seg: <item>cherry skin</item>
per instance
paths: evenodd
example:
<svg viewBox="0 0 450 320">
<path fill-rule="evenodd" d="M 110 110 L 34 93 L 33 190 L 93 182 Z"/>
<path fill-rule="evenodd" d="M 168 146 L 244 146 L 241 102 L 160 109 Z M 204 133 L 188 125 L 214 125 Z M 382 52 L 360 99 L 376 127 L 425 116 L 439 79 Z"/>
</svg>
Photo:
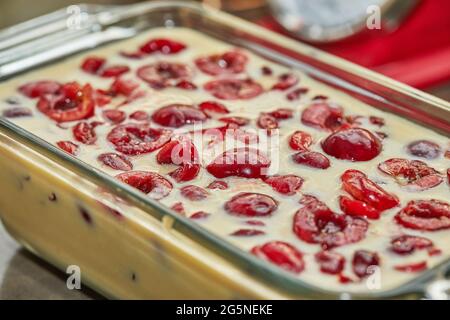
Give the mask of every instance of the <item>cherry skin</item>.
<svg viewBox="0 0 450 320">
<path fill-rule="evenodd" d="M 328 154 L 338 159 L 354 161 L 369 161 L 376 157 L 381 153 L 382 145 L 377 137 L 367 130 L 359 128 L 350 128 L 333 133 L 322 142 L 322 149 Z"/>
</svg>

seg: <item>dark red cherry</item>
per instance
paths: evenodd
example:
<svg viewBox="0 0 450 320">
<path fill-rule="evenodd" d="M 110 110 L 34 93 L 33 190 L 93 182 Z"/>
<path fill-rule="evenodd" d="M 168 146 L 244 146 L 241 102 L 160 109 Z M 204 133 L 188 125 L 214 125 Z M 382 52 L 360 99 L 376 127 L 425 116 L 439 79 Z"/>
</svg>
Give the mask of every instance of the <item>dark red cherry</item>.
<svg viewBox="0 0 450 320">
<path fill-rule="evenodd" d="M 207 117 L 205 113 L 201 111 L 190 105 L 176 104 L 172 104 L 159 109 L 155 112 L 152 116 L 153 121 L 160 125 L 168 127 L 178 128 L 189 124 L 193 124 L 197 122 L 203 122 L 207 120 Z"/>
<path fill-rule="evenodd" d="M 343 122 L 343 111 L 342 107 L 332 105 L 326 102 L 315 102 L 304 110 L 302 114 L 301 120 L 303 124 L 314 127 L 318 129 L 333 131 L 337 130 L 342 126 Z"/>
<path fill-rule="evenodd" d="M 206 199 L 209 195 L 208 191 L 200 187 L 192 185 L 189 185 L 182 188 L 181 189 L 181 195 L 186 198 L 192 201 L 198 201 Z"/>
<path fill-rule="evenodd" d="M 127 171 L 131 171 L 133 169 L 133 165 L 130 160 L 123 155 L 118 154 L 114 153 L 105 153 L 98 156 L 98 160 L 104 164 L 105 165 L 115 170 Z"/>
<path fill-rule="evenodd" d="M 140 51 L 148 54 L 159 53 L 167 55 L 175 54 L 180 52 L 186 49 L 186 45 L 180 42 L 165 38 L 157 38 L 149 41 L 140 47 Z"/>
<path fill-rule="evenodd" d="M 396 253 L 401 255 L 410 254 L 417 250 L 421 250 L 427 248 L 433 248 L 433 242 L 427 238 L 416 236 L 407 235 L 403 235 L 393 239 L 391 242 L 391 250 Z"/>
<path fill-rule="evenodd" d="M 328 158 L 324 155 L 318 152 L 306 151 L 302 151 L 297 153 L 292 156 L 293 159 L 296 163 L 315 168 L 320 169 L 326 169 L 330 167 L 330 162 Z"/>
<path fill-rule="evenodd" d="M 97 136 L 95 132 L 95 127 L 90 124 L 86 122 L 79 122 L 73 129 L 73 134 L 76 140 L 84 144 L 90 145 L 94 144 L 97 140 Z"/>
<path fill-rule="evenodd" d="M 431 141 L 425 140 L 419 140 L 411 143 L 407 146 L 407 151 L 412 155 L 423 158 L 428 159 L 435 159 L 440 156 L 441 152 L 441 148 L 438 144 Z"/>
<path fill-rule="evenodd" d="M 375 252 L 368 251 L 364 250 L 359 250 L 354 253 L 352 263 L 354 272 L 359 278 L 363 278 L 370 275 L 374 272 L 372 269 L 374 267 L 378 267 L 380 264 L 380 260 L 379 255 Z"/>
<path fill-rule="evenodd" d="M 214 96 L 219 99 L 227 100 L 250 99 L 260 95 L 264 91 L 263 87 L 259 84 L 250 79 L 221 79 L 217 80 L 211 81 L 205 84 L 204 89 Z"/>
<path fill-rule="evenodd" d="M 382 145 L 377 137 L 367 130 L 359 128 L 349 128 L 351 129 L 342 130 L 332 134 L 322 142 L 322 149 L 328 154 L 338 159 L 354 161 L 368 161 L 376 157 L 381 153 Z"/>
<path fill-rule="evenodd" d="M 117 126 L 108 134 L 107 139 L 115 146 L 116 150 L 128 155 L 138 155 L 152 152 L 162 147 L 169 142 L 172 134 L 171 130 L 151 128 L 149 124 L 126 124 Z"/>
<path fill-rule="evenodd" d="M 345 262 L 344 256 L 332 251 L 322 251 L 315 254 L 315 258 L 316 262 L 320 265 L 321 272 L 334 275 L 339 274 L 343 271 Z"/>
<path fill-rule="evenodd" d="M 239 193 L 227 202 L 225 204 L 225 210 L 232 215 L 250 217 L 268 216 L 272 214 L 278 207 L 278 202 L 270 196 L 258 193 Z"/>
<path fill-rule="evenodd" d="M 235 176 L 249 178 L 260 178 L 266 176 L 266 172 L 270 165 L 270 160 L 258 150 L 250 148 L 234 148 L 236 149 L 229 150 L 225 152 L 211 163 L 207 167 L 208 172 L 219 179 L 231 176 Z"/>
</svg>

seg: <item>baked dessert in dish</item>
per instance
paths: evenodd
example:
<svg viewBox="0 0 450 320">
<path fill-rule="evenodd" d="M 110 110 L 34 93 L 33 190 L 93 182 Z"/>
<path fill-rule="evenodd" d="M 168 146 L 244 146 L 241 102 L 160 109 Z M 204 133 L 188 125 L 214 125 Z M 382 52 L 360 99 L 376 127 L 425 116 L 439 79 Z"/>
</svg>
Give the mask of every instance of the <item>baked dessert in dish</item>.
<svg viewBox="0 0 450 320">
<path fill-rule="evenodd" d="M 154 29 L 130 40 L 108 46 L 30 73 L 3 84 L 0 90 L 0 113 L 11 121 L 86 163 L 106 172 L 244 250 L 317 287 L 342 292 L 363 292 L 395 288 L 448 258 L 450 253 L 450 143 L 448 138 L 390 113 L 383 112 L 310 78 L 304 73 L 273 63 L 243 49 L 234 47 L 189 29 Z M 90 224 L 89 214 L 81 213 L 79 218 Z"/>
</svg>

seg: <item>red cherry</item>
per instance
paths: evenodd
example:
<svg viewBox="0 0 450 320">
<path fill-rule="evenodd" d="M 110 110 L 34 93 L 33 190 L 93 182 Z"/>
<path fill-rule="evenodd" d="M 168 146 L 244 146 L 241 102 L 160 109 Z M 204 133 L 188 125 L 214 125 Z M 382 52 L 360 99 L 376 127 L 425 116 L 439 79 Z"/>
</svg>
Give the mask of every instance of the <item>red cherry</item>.
<svg viewBox="0 0 450 320">
<path fill-rule="evenodd" d="M 433 242 L 427 238 L 415 236 L 407 235 L 403 235 L 393 239 L 391 242 L 391 250 L 396 253 L 401 255 L 408 254 L 412 254 L 414 251 L 433 247 Z"/>
<path fill-rule="evenodd" d="M 372 207 L 366 203 L 358 200 L 353 200 L 348 197 L 344 196 L 340 196 L 339 201 L 341 210 L 345 213 L 351 216 L 361 217 L 365 217 L 369 219 L 379 219 L 381 212 L 376 209 Z"/>
<path fill-rule="evenodd" d="M 229 187 L 227 182 L 218 180 L 216 180 L 209 184 L 207 188 L 210 189 L 215 190 L 225 190 Z"/>
<path fill-rule="evenodd" d="M 159 53 L 167 55 L 174 54 L 178 53 L 186 49 L 186 47 L 183 43 L 168 39 L 162 38 L 157 38 L 149 41 L 140 47 L 140 51 L 148 54 Z"/>
<path fill-rule="evenodd" d="M 121 78 L 117 78 L 112 84 L 109 90 L 109 93 L 114 96 L 118 95 L 122 95 L 128 97 L 139 87 L 138 83 L 132 80 Z"/>
<path fill-rule="evenodd" d="M 264 182 L 271 186 L 274 190 L 282 194 L 289 195 L 293 195 L 303 186 L 304 179 L 298 176 L 294 175 L 285 175 L 283 176 L 275 176 L 264 178 Z"/>
<path fill-rule="evenodd" d="M 128 155 L 138 155 L 152 152 L 162 147 L 169 142 L 172 134 L 172 130 L 159 129 L 151 128 L 149 124 L 126 124 L 124 125 L 120 125 L 116 127 L 108 134 L 107 139 L 115 145 L 116 150 Z"/>
<path fill-rule="evenodd" d="M 207 198 L 209 194 L 210 193 L 206 190 L 200 187 L 192 185 L 189 185 L 182 188 L 181 189 L 181 195 L 186 198 L 192 201 L 199 201 Z"/>
<path fill-rule="evenodd" d="M 299 82 L 299 78 L 294 74 L 288 73 L 284 74 L 282 74 L 279 78 L 277 83 L 271 88 L 274 90 L 286 90 L 294 86 Z"/>
<path fill-rule="evenodd" d="M 435 231 L 450 228 L 450 206 L 448 203 L 438 200 L 433 199 L 431 200 L 414 200 L 409 202 L 405 208 L 398 212 L 395 218 L 397 222 L 407 228 L 428 231 Z"/>
<path fill-rule="evenodd" d="M 197 220 L 202 220 L 207 218 L 211 215 L 210 214 L 202 211 L 194 213 L 190 217 L 190 219 Z"/>
<path fill-rule="evenodd" d="M 207 116 L 201 111 L 190 105 L 176 104 L 172 104 L 159 109 L 152 116 L 153 121 L 160 125 L 170 127 L 177 128 L 181 127 L 185 125 L 192 124 L 196 122 L 203 122 L 207 120 Z"/>
<path fill-rule="evenodd" d="M 261 66 L 261 71 L 263 75 L 268 76 L 272 75 L 273 74 L 273 70 L 269 67 L 267 66 L 263 66 L 262 68 Z"/>
<path fill-rule="evenodd" d="M 231 215 L 251 217 L 268 216 L 272 214 L 278 207 L 278 202 L 270 196 L 258 193 L 239 193 L 233 197 L 227 202 L 225 204 L 225 210 Z"/>
<path fill-rule="evenodd" d="M 410 154 L 419 157 L 427 159 L 435 159 L 440 156 L 441 152 L 441 150 L 440 146 L 436 143 L 430 141 L 424 140 L 420 140 L 410 143 L 407 147 L 407 149 Z"/>
<path fill-rule="evenodd" d="M 38 98 L 42 96 L 47 94 L 51 94 L 53 95 L 58 93 L 61 88 L 61 84 L 57 82 L 53 81 L 38 81 L 34 82 L 28 83 L 22 86 L 18 89 L 22 94 L 30 98 Z"/>
<path fill-rule="evenodd" d="M 136 121 L 148 121 L 150 117 L 145 111 L 137 111 L 131 114 L 130 114 L 129 118 Z"/>
<path fill-rule="evenodd" d="M 317 152 L 306 151 L 302 151 L 292 156 L 293 160 L 297 163 L 300 164 L 319 169 L 326 169 L 330 167 L 330 162 L 328 158 L 322 154 Z"/>
<path fill-rule="evenodd" d="M 97 136 L 94 129 L 94 126 L 93 126 L 86 122 L 79 122 L 73 129 L 73 133 L 76 140 L 82 143 L 87 145 L 91 145 L 95 143 L 97 140 Z"/>
<path fill-rule="evenodd" d="M 379 164 L 378 169 L 387 174 L 396 178 L 407 179 L 406 183 L 415 181 L 423 177 L 437 173 L 437 171 L 430 167 L 425 164 L 424 162 L 416 160 L 412 161 L 405 159 L 397 158 L 393 158 Z"/>
<path fill-rule="evenodd" d="M 300 99 L 302 95 L 303 95 L 309 92 L 309 89 L 307 88 L 299 88 L 292 91 L 286 95 L 286 99 L 290 101 L 294 101 Z"/>
<path fill-rule="evenodd" d="M 422 262 L 408 264 L 404 265 L 398 265 L 394 266 L 394 269 L 401 272 L 407 272 L 412 273 L 421 272 L 427 269 L 428 268 L 427 263 L 426 261 L 420 261 Z"/>
<path fill-rule="evenodd" d="M 290 146 L 293 150 L 302 151 L 307 151 L 308 149 L 311 145 L 313 141 L 312 136 L 309 134 L 303 131 L 295 131 L 290 138 L 289 144 Z"/>
<path fill-rule="evenodd" d="M 94 113 L 95 103 L 93 97 L 93 91 L 91 85 L 86 85 L 82 87 L 77 83 L 69 83 L 62 86 L 56 95 L 47 95 L 41 96 L 36 108 L 50 118 L 58 122 L 68 122 L 90 118 Z"/>
<path fill-rule="evenodd" d="M 167 62 L 157 62 L 157 63 L 140 67 L 137 72 L 138 77 L 148 83 L 152 88 L 157 89 L 161 89 L 165 88 L 169 86 L 174 86 L 180 81 L 184 80 L 188 81 L 192 76 L 192 72 L 186 65 L 182 64 L 173 63 Z"/>
<path fill-rule="evenodd" d="M 15 108 L 10 108 L 3 111 L 2 115 L 6 118 L 16 118 L 29 117 L 33 115 L 31 110 L 27 108 L 23 107 L 13 107 Z"/>
<path fill-rule="evenodd" d="M 293 112 L 295 112 L 291 109 L 285 108 L 280 108 L 278 109 L 268 113 L 271 116 L 278 120 L 284 120 L 289 119 L 293 117 Z"/>
<path fill-rule="evenodd" d="M 256 226 L 264 227 L 266 224 L 264 222 L 257 220 L 248 220 L 244 222 L 249 225 Z"/>
<path fill-rule="evenodd" d="M 105 165 L 115 170 L 127 171 L 131 171 L 133 169 L 133 165 L 129 159 L 122 155 L 114 153 L 105 153 L 98 156 L 98 161 L 102 162 Z"/>
<path fill-rule="evenodd" d="M 125 183 L 139 190 L 148 195 L 151 199 L 159 200 L 169 195 L 173 188 L 172 184 L 166 179 L 162 176 L 158 174 L 153 172 L 137 171 L 130 171 L 116 176 L 116 178 Z"/>
<path fill-rule="evenodd" d="M 213 76 L 217 75 L 226 74 L 236 74 L 240 73 L 244 71 L 248 60 L 247 56 L 240 52 L 236 51 L 232 51 L 219 55 L 213 55 L 196 59 L 195 63 L 200 70 L 205 73 Z"/>
<path fill-rule="evenodd" d="M 217 158 L 210 164 L 207 167 L 208 172 L 219 179 L 231 176 L 235 176 L 249 178 L 260 178 L 266 175 L 266 171 L 269 167 L 271 162 L 268 158 L 256 149 L 246 148 L 236 148 L 227 151 Z"/>
<path fill-rule="evenodd" d="M 214 96 L 219 99 L 227 100 L 250 99 L 255 97 L 259 95 L 264 91 L 263 87 L 259 84 L 250 79 L 223 79 L 211 81 L 205 84 L 204 89 Z"/>
<path fill-rule="evenodd" d="M 343 185 L 343 189 L 353 196 L 356 199 L 364 202 L 376 209 L 382 211 L 395 207 L 399 204 L 399 199 L 394 195 L 390 194 L 368 178 L 365 174 L 357 170 L 347 170 L 341 177 Z"/>
<path fill-rule="evenodd" d="M 183 203 L 179 202 L 177 203 L 176 203 L 170 208 L 174 211 L 180 214 L 184 215 L 186 213 L 185 210 Z"/>
<path fill-rule="evenodd" d="M 385 122 L 383 118 L 374 116 L 370 116 L 369 119 L 370 123 L 378 126 L 381 127 L 385 125 Z"/>
<path fill-rule="evenodd" d="M 223 104 L 217 102 L 211 101 L 206 101 L 199 104 L 200 111 L 201 110 L 206 113 L 210 112 L 222 114 L 226 114 L 230 112 L 229 111 Z"/>
<path fill-rule="evenodd" d="M 437 186 L 443 182 L 443 177 L 439 175 L 435 174 L 437 175 L 429 175 L 421 178 L 407 185 L 408 190 L 413 191 L 421 191 L 432 188 Z"/>
<path fill-rule="evenodd" d="M 190 139 L 182 139 L 180 140 L 173 140 L 166 144 L 159 152 L 156 158 L 159 164 L 171 164 L 180 165 L 184 163 L 189 163 L 197 161 L 199 156 L 197 150 L 195 146 Z"/>
<path fill-rule="evenodd" d="M 360 128 L 351 128 L 334 133 L 324 140 L 322 144 L 322 149 L 328 154 L 338 159 L 354 161 L 368 161 L 379 155 L 382 149 L 382 146 L 378 138 L 368 131 Z"/>
<path fill-rule="evenodd" d="M 309 243 L 320 243 L 325 250 L 331 248 L 357 242 L 364 238 L 368 227 L 368 222 L 363 219 L 335 213 L 330 210 L 324 203 L 311 196 L 306 196 L 301 201 L 303 207 L 297 211 L 294 217 L 293 228 L 294 233 L 302 240 Z"/>
<path fill-rule="evenodd" d="M 359 250 L 354 253 L 352 263 L 354 272 L 359 278 L 363 278 L 373 273 L 370 267 L 380 266 L 380 259 L 377 253 L 364 250 Z"/>
<path fill-rule="evenodd" d="M 106 63 L 106 59 L 99 57 L 87 57 L 83 62 L 81 66 L 81 69 L 86 72 L 92 74 L 97 74 L 100 70 Z"/>
<path fill-rule="evenodd" d="M 279 128 L 279 124 L 276 118 L 268 114 L 261 114 L 257 121 L 257 124 L 259 128 L 267 130 L 267 132 L 269 135 L 273 132 L 272 130 Z"/>
<path fill-rule="evenodd" d="M 231 236 L 244 237 L 251 237 L 255 236 L 264 235 L 265 233 L 264 231 L 255 229 L 240 229 L 230 234 Z"/>
<path fill-rule="evenodd" d="M 192 82 L 186 80 L 182 80 L 174 86 L 180 89 L 187 90 L 196 90 L 198 87 Z"/>
<path fill-rule="evenodd" d="M 73 155 L 77 155 L 79 150 L 79 146 L 76 144 L 72 142 L 68 141 L 59 141 L 58 143 L 57 141 L 57 146 L 68 153 Z"/>
<path fill-rule="evenodd" d="M 126 119 L 126 113 L 119 110 L 109 109 L 103 111 L 103 115 L 106 119 L 115 124 L 118 124 L 122 122 Z"/>
<path fill-rule="evenodd" d="M 305 267 L 305 264 L 303 258 L 303 254 L 294 247 L 286 242 L 277 241 L 273 241 L 267 243 L 263 245 L 254 247 L 251 251 L 252 254 L 260 258 L 278 266 L 287 271 L 294 273 L 299 273 L 303 271 Z"/>
<path fill-rule="evenodd" d="M 117 77 L 130 71 L 130 68 L 127 66 L 121 65 L 117 65 L 115 66 L 111 66 L 106 68 L 101 71 L 99 75 L 102 77 L 106 78 Z"/>
<path fill-rule="evenodd" d="M 314 127 L 318 129 L 334 131 L 341 127 L 343 123 L 343 111 L 342 107 L 338 106 L 334 106 L 326 102 L 316 102 L 309 106 L 303 111 L 301 119 L 302 123 L 308 126 Z"/>
<path fill-rule="evenodd" d="M 183 163 L 179 168 L 169 174 L 173 179 L 179 183 L 190 181 L 196 178 L 198 175 L 200 171 L 201 166 L 197 164 L 187 163 Z"/>
<path fill-rule="evenodd" d="M 110 93 L 103 90 L 96 89 L 94 93 L 94 97 L 95 103 L 98 107 L 102 107 L 110 103 L 111 103 L 112 99 Z"/>
<path fill-rule="evenodd" d="M 322 251 L 315 254 L 315 260 L 319 263 L 321 272 L 334 275 L 339 274 L 343 271 L 345 262 L 345 258 L 341 255 L 335 252 L 329 251 Z"/>
<path fill-rule="evenodd" d="M 420 191 L 437 186 L 443 181 L 443 179 L 436 170 L 428 166 L 423 162 L 416 160 L 411 161 L 406 159 L 394 158 L 383 162 L 378 165 L 379 170 L 395 178 L 400 185 L 406 185 L 413 191 Z"/>
<path fill-rule="evenodd" d="M 229 124 L 234 124 L 238 126 L 244 126 L 249 124 L 250 122 L 251 121 L 247 118 L 234 116 L 232 117 L 223 117 L 218 120 Z"/>
</svg>

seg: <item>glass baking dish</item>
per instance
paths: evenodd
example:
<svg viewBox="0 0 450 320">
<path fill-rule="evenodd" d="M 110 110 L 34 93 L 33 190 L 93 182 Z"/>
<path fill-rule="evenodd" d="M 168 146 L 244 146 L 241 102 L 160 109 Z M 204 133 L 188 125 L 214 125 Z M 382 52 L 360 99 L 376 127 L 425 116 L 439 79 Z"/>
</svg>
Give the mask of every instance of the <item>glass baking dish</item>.
<svg viewBox="0 0 450 320">
<path fill-rule="evenodd" d="M 414 280 L 392 290 L 359 294 L 329 291 L 313 286 L 252 256 L 129 187 L 118 182 L 108 175 L 70 156 L 5 119 L 0 118 L 0 159 L 3 169 L 0 173 L 0 216 L 8 231 L 28 249 L 64 270 L 71 265 L 80 266 L 83 281 L 107 297 L 118 298 L 169 298 L 192 299 L 198 298 L 221 299 L 235 298 L 268 299 L 303 298 L 366 298 L 435 297 L 448 283 L 443 277 L 447 272 L 450 262 L 446 261 L 422 274 Z M 188 2 L 160 1 L 127 6 L 76 6 L 15 26 L 0 33 L 0 79 L 8 79 L 43 64 L 107 43 L 131 37 L 149 28 L 181 26 L 194 29 L 210 36 L 247 49 L 261 56 L 281 64 L 302 70 L 312 77 L 373 106 L 408 118 L 450 137 L 450 108 L 449 103 L 352 64 L 219 11 Z M 66 28 L 74 10 L 81 10 L 83 25 L 79 28 Z M 79 239 L 90 242 L 89 250 L 76 246 Z M 61 227 L 57 230 L 48 227 L 55 222 Z M 63 42 L 71 38 L 70 46 Z M 29 216 L 38 215 L 38 219 Z"/>
</svg>

